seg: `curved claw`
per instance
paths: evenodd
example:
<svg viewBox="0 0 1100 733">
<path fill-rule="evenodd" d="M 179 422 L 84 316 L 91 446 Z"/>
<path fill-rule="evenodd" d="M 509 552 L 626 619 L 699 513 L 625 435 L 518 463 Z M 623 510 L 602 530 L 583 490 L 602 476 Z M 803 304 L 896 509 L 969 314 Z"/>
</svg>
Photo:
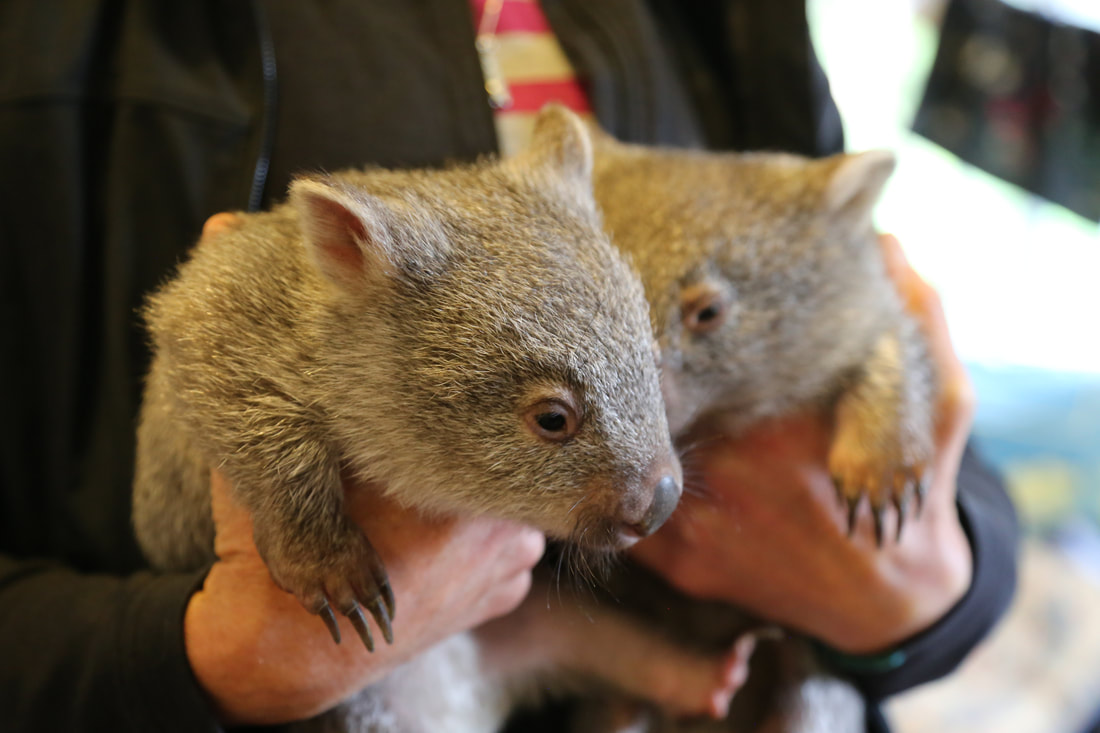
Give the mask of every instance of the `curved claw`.
<svg viewBox="0 0 1100 733">
<path fill-rule="evenodd" d="M 384 578 L 378 585 L 378 589 L 387 611 L 387 618 L 392 619 L 395 614 L 395 597 L 388 578 Z"/>
<path fill-rule="evenodd" d="M 897 526 L 895 542 L 900 542 L 902 534 L 903 527 L 905 523 L 908 511 L 909 500 L 908 495 L 908 486 L 905 492 L 901 496 L 895 497 L 894 503 L 897 511 Z"/>
<path fill-rule="evenodd" d="M 845 505 L 845 499 L 844 486 L 842 480 L 836 476 L 830 476 L 831 480 L 835 490 L 838 504 L 842 509 Z"/>
<path fill-rule="evenodd" d="M 848 514 L 848 536 L 852 537 L 854 534 L 856 526 L 858 509 L 861 498 L 861 496 L 847 498 Z"/>
<path fill-rule="evenodd" d="M 374 649 L 374 644 L 372 636 L 361 607 L 356 602 L 346 614 L 368 651 L 373 653 Z"/>
<path fill-rule="evenodd" d="M 333 611 L 326 599 L 317 613 L 322 619 L 329 631 L 335 643 L 340 645 L 341 641 L 341 634 L 337 620 Z"/>
<path fill-rule="evenodd" d="M 388 610 L 385 604 L 385 599 L 381 597 L 375 597 L 369 605 L 369 609 L 372 616 L 381 630 L 384 640 L 389 644 L 393 644 L 393 637 L 392 626 Z"/>
<path fill-rule="evenodd" d="M 922 513 L 928 490 L 926 478 L 922 477 L 916 481 L 915 493 L 916 503 L 916 517 L 919 519 Z"/>
<path fill-rule="evenodd" d="M 884 529 L 885 505 L 871 506 L 874 526 L 874 530 L 877 547 L 880 549 L 884 546 Z"/>
</svg>

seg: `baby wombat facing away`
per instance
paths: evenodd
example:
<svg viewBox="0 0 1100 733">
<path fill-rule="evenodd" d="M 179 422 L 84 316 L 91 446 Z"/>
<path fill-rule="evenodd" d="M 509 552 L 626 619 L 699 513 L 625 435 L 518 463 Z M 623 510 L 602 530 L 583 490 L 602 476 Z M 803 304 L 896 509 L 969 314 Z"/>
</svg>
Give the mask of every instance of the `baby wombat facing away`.
<svg viewBox="0 0 1100 733">
<path fill-rule="evenodd" d="M 669 424 L 679 438 L 701 423 L 734 435 L 757 421 L 816 404 L 833 407 L 835 431 L 828 461 L 839 495 L 847 502 L 849 530 L 854 526 L 860 501 L 867 496 L 879 545 L 885 540 L 884 514 L 890 502 L 897 508 L 899 538 L 912 495 L 922 500 L 924 475 L 931 457 L 935 382 L 926 346 L 885 272 L 871 218 L 871 210 L 894 166 L 893 155 L 881 151 L 815 160 L 780 154 L 714 154 L 624 145 L 597 131 L 594 189 L 613 243 L 630 255 L 644 282 L 660 346 Z M 687 726 L 659 717 L 650 721 L 648 730 L 786 731 L 792 733 L 863 731 L 862 702 L 856 692 L 818 671 L 806 646 L 792 640 L 761 646 L 754 658 L 749 685 L 736 696 L 727 721 Z M 611 593 L 622 606 L 685 644 L 720 649 L 758 622 L 727 606 L 688 601 L 638 568 L 624 568 L 611 579 Z"/>
<path fill-rule="evenodd" d="M 389 641 L 394 603 L 384 569 L 368 539 L 342 510 L 342 475 L 375 480 L 407 506 L 442 514 L 490 514 L 533 524 L 549 534 L 597 548 L 620 548 L 653 531 L 672 512 L 680 493 L 679 469 L 665 419 L 648 313 L 641 285 L 603 233 L 590 191 L 591 143 L 577 118 L 556 108 L 542 115 L 530 151 L 514 159 L 436 171 L 365 171 L 300 179 L 291 186 L 290 203 L 263 214 L 245 215 L 240 226 L 198 247 L 173 280 L 151 297 L 145 313 L 155 352 L 140 422 L 134 504 L 137 536 L 153 565 L 167 569 L 196 567 L 212 556 L 213 534 L 209 511 L 209 469 L 220 468 L 252 517 L 255 542 L 275 581 L 323 619 L 339 640 L 333 609 L 350 617 L 369 649 L 373 643 L 361 607 L 366 606 Z"/>
<path fill-rule="evenodd" d="M 893 155 L 882 150 L 815 161 L 785 154 L 717 154 L 626 146 L 598 133 L 595 178 L 595 194 L 614 244 L 629 255 L 644 281 L 661 350 L 664 386 L 670 427 L 677 436 L 701 420 L 715 417 L 726 432 L 735 433 L 760 420 L 816 404 L 835 407 L 836 431 L 828 466 L 854 520 L 859 501 L 867 495 L 881 545 L 885 507 L 892 501 L 904 517 L 911 495 L 921 499 L 922 479 L 932 451 L 933 374 L 918 326 L 906 313 L 885 271 L 870 212 L 894 166 Z"/>
</svg>

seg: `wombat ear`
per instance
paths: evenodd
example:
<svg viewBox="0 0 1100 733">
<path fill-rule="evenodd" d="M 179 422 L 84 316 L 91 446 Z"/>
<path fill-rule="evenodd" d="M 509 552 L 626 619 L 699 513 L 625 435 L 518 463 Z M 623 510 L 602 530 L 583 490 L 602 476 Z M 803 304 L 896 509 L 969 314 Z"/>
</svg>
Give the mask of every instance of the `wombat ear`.
<svg viewBox="0 0 1100 733">
<path fill-rule="evenodd" d="M 610 133 L 601 127 L 597 122 L 593 120 L 584 124 L 592 144 L 594 150 L 599 150 L 602 148 L 614 148 L 624 145 Z"/>
<path fill-rule="evenodd" d="M 536 120 L 529 147 L 522 155 L 535 165 L 550 166 L 570 177 L 590 184 L 593 165 L 593 149 L 591 137 L 585 124 L 577 115 L 559 103 L 550 103 L 543 107 Z"/>
<path fill-rule="evenodd" d="M 896 158 L 892 152 L 885 150 L 872 150 L 866 152 L 834 156 L 823 162 L 829 169 L 824 195 L 824 206 L 828 213 L 846 218 L 856 224 L 869 222 L 872 209 L 877 202 L 888 179 L 896 167 Z"/>
<path fill-rule="evenodd" d="M 289 199 L 298 211 L 307 249 L 313 261 L 323 275 L 342 289 L 354 292 L 361 292 L 369 275 L 390 270 L 393 244 L 387 206 L 368 194 L 329 178 L 298 178 L 291 183 Z"/>
</svg>

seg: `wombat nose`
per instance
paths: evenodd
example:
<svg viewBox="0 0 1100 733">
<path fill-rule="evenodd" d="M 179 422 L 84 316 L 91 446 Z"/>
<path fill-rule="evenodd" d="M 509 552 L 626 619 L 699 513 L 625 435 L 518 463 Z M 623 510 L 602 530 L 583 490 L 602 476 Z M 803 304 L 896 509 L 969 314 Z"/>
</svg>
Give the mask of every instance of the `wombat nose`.
<svg viewBox="0 0 1100 733">
<path fill-rule="evenodd" d="M 655 489 L 653 501 L 640 521 L 633 527 L 641 537 L 648 536 L 657 530 L 671 515 L 678 503 L 681 493 L 680 487 L 676 479 L 667 475 L 660 479 Z"/>
</svg>

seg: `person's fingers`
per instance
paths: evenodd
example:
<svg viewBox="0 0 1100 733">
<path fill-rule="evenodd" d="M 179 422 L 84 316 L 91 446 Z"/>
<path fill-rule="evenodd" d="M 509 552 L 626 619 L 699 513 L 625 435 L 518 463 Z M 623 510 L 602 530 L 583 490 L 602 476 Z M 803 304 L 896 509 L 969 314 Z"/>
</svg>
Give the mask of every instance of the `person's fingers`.
<svg viewBox="0 0 1100 733">
<path fill-rule="evenodd" d="M 511 561 L 513 568 L 511 574 L 529 571 L 538 563 L 545 551 L 546 540 L 544 534 L 531 526 L 510 523 L 502 530 L 507 532 L 510 536 L 506 552 Z"/>
<path fill-rule="evenodd" d="M 223 233 L 237 225 L 242 217 L 238 214 L 228 212 L 220 212 L 209 217 L 204 224 L 202 231 L 202 238 L 206 240 Z"/>
<path fill-rule="evenodd" d="M 879 242 L 887 272 L 891 279 L 899 286 L 899 290 L 903 289 L 903 285 L 914 271 L 908 261 L 897 237 L 891 234 L 880 234 Z"/>
<path fill-rule="evenodd" d="M 492 585 L 493 591 L 485 598 L 484 621 L 513 611 L 525 598 L 532 584 L 532 570 L 541 558 L 545 548 L 545 536 L 533 527 L 496 519 L 486 542 L 485 553 L 501 558 L 495 568 L 496 579 Z"/>
<path fill-rule="evenodd" d="M 942 301 L 937 292 L 911 267 L 897 238 L 886 233 L 879 238 L 887 271 L 895 283 L 907 310 L 917 321 L 925 336 L 940 382 L 939 416 L 937 427 L 938 438 L 942 441 L 956 442 L 968 435 L 976 403 L 976 397 L 968 374 L 952 343 Z"/>
</svg>

